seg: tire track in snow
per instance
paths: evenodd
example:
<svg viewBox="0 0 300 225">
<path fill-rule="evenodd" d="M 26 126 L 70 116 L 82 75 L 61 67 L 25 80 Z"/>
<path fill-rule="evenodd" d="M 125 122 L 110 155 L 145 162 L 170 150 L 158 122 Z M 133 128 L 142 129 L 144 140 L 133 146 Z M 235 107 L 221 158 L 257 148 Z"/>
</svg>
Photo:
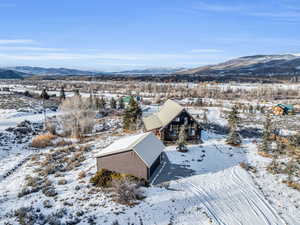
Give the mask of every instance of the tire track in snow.
<svg viewBox="0 0 300 225">
<path fill-rule="evenodd" d="M 187 191 L 191 192 L 206 210 L 215 223 L 219 225 L 284 225 L 286 224 L 283 219 L 279 216 L 275 210 L 267 201 L 261 193 L 259 192 L 249 176 L 250 180 L 246 179 L 248 175 L 245 171 L 236 166 L 232 168 L 226 169 L 215 174 L 211 174 L 202 178 L 200 174 L 197 178 L 187 178 L 184 182 Z"/>
<path fill-rule="evenodd" d="M 280 220 L 282 224 L 286 224 L 286 223 L 279 215 L 276 211 L 268 202 L 263 195 L 263 194 L 258 191 L 254 183 L 251 183 L 246 181 L 239 176 L 237 172 L 237 168 L 236 167 L 232 169 L 232 177 L 236 184 L 240 184 L 241 190 L 246 198 L 259 210 L 261 214 L 265 216 L 265 219 L 269 222 L 265 224 L 272 224 L 264 213 L 257 205 L 253 200 L 248 198 L 247 195 L 249 192 L 256 196 L 261 205 L 265 207 L 267 212 L 271 214 L 275 219 L 276 217 L 279 222 Z M 247 189 L 244 187 L 246 183 L 248 183 L 247 187 L 249 187 Z"/>
<path fill-rule="evenodd" d="M 195 194 L 197 195 L 198 199 L 200 199 L 202 203 L 208 211 L 211 216 L 212 217 L 214 218 L 216 223 L 220 225 L 227 225 L 219 216 L 218 218 L 218 213 L 215 211 L 213 206 L 209 202 L 214 198 L 211 198 L 209 194 L 202 188 L 197 186 L 190 182 L 189 183 L 194 190 L 195 190 Z M 234 217 L 232 217 L 232 220 L 234 220 L 234 224 L 237 225 L 241 225 L 243 224 Z M 221 207 L 220 210 L 222 213 L 226 213 Z M 204 196 L 204 202 L 201 197 L 201 196 Z"/>
</svg>

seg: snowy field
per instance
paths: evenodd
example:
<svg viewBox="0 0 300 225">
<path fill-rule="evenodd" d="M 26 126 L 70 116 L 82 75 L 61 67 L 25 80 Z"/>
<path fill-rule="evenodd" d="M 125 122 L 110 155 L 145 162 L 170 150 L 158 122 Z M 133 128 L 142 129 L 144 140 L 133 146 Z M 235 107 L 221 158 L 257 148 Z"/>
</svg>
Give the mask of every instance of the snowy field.
<svg viewBox="0 0 300 225">
<path fill-rule="evenodd" d="M 19 207 L 32 206 L 40 208 L 46 216 L 63 209 L 68 205 L 66 218 L 70 215 L 75 215 L 78 210 L 83 209 L 85 217 L 80 218 L 79 224 L 87 224 L 88 218 L 95 217 L 96 224 L 111 224 L 116 220 L 121 224 L 127 223 L 140 224 L 196 224 L 203 225 L 210 224 L 233 225 L 239 224 L 248 225 L 265 225 L 269 224 L 280 225 L 286 224 L 295 225 L 299 224 L 300 213 L 295 207 L 294 201 L 299 200 L 299 193 L 286 188 L 277 190 L 279 183 L 269 174 L 262 172 L 264 177 L 250 174 L 239 166 L 239 162 L 254 162 L 264 170 L 265 159 L 257 155 L 255 147 L 248 139 L 241 148 L 228 147 L 224 142 L 224 138 L 210 133 L 204 133 L 204 144 L 189 146 L 189 153 L 178 153 L 172 145 L 166 149 L 166 154 L 172 164 L 181 166 L 182 170 L 188 170 L 192 173 L 187 177 L 169 176 L 172 178 L 166 184 L 145 188 L 144 191 L 147 198 L 134 207 L 123 206 L 113 202 L 107 194 L 99 192 L 93 194 L 89 193 L 92 189 L 88 183 L 88 178 L 95 173 L 95 160 L 93 156 L 117 137 L 107 137 L 92 143 L 94 151 L 85 154 L 86 158 L 82 166 L 65 174 L 64 178 L 68 181 L 66 185 L 55 185 L 58 194 L 55 198 L 47 197 L 40 192 L 31 194 L 21 198 L 16 197 L 24 184 L 24 176 L 32 173 L 33 169 L 29 162 L 16 171 L 13 175 L 4 180 L 0 181 L 0 194 L 2 201 L 0 201 L 0 217 L 4 222 L 8 219 L 4 216 L 11 211 Z M 80 182 L 76 179 L 81 170 L 90 171 L 89 176 Z M 294 195 L 290 202 L 278 194 L 284 191 L 284 195 Z M 44 200 L 49 200 L 54 206 L 46 209 L 43 205 Z M 55 184 L 58 179 L 52 176 L 50 178 Z M 10 163 L 5 160 L 0 163 Z M 268 194 L 271 188 L 273 194 Z M 80 190 L 75 189 L 79 184 Z"/>
<path fill-rule="evenodd" d="M 26 176 L 39 176 L 36 171 L 40 165 L 32 159 L 32 155 L 44 159 L 48 153 L 59 151 L 63 147 L 54 147 L 37 150 L 30 148 L 29 143 L 10 143 L 6 146 L 0 146 L 0 224 L 18 224 L 12 212 L 22 207 L 31 207 L 35 214 L 39 216 L 35 224 L 42 224 L 43 218 L 50 224 L 93 224 L 110 225 L 118 221 L 118 224 L 169 225 L 283 225 L 300 225 L 300 192 L 287 187 L 282 181 L 286 177 L 282 174 L 273 175 L 265 170 L 271 159 L 262 157 L 257 154 L 256 139 L 244 139 L 241 147 L 231 147 L 225 144 L 225 136 L 219 135 L 212 132 L 203 132 L 203 145 L 189 145 L 187 154 L 176 151 L 175 146 L 170 146 L 165 149 L 165 154 L 169 162 L 164 164 L 155 180 L 154 185 L 142 189 L 146 198 L 136 205 L 130 207 L 116 203 L 109 193 L 94 188 L 89 181 L 96 171 L 96 161 L 94 156 L 119 137 L 110 130 L 102 133 L 96 139 L 80 145 L 76 145 L 77 151 L 82 146 L 87 146 L 91 150 L 82 152 L 84 159 L 78 166 L 57 176 L 51 173 L 47 178 L 58 193 L 52 197 L 46 196 L 41 190 L 22 197 L 18 196 L 26 183 Z M 13 109 L 1 109 L 0 114 L 0 132 L 25 120 L 40 123 L 43 119 L 43 114 L 31 111 L 23 112 Z M 228 124 L 222 113 L 223 108 L 215 107 L 206 107 L 208 121 L 224 126 Z M 148 115 L 159 110 L 159 105 L 143 106 L 144 115 Z M 240 166 L 241 162 L 249 163 L 257 169 L 256 173 L 247 171 Z M 203 115 L 203 111 L 192 107 L 188 109 L 193 115 Z M 2 177 L 5 172 L 17 166 L 23 162 L 9 177 Z M 83 171 L 87 174 L 84 178 L 79 179 L 79 174 Z M 47 112 L 48 116 L 57 115 L 57 112 Z M 61 179 L 67 180 L 65 184 L 58 184 Z M 70 152 L 70 157 L 74 158 L 76 152 Z M 256 115 L 258 120 L 262 119 L 262 115 Z M 115 96 L 107 93 L 107 97 Z M 252 125 L 258 127 L 257 123 Z"/>
</svg>

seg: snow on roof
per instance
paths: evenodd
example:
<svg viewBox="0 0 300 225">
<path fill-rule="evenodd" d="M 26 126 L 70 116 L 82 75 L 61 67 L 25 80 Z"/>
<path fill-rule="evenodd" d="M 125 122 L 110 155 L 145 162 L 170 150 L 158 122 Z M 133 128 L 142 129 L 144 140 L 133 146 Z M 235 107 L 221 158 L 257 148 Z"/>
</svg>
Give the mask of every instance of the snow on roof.
<svg viewBox="0 0 300 225">
<path fill-rule="evenodd" d="M 166 101 L 162 107 L 159 112 L 153 114 L 147 117 L 144 117 L 143 120 L 146 130 L 148 131 L 162 127 L 163 127 L 170 123 L 178 114 L 184 110 L 184 106 L 183 108 L 179 103 L 175 102 L 177 101 L 171 100 L 170 99 Z"/>
<path fill-rule="evenodd" d="M 161 141 L 151 132 L 147 132 L 119 139 L 112 144 L 105 148 L 98 154 L 97 153 L 96 157 L 101 157 L 109 155 L 123 152 L 132 150 L 136 152 L 137 154 L 144 162 L 149 168 L 161 153 L 164 149 L 165 147 Z"/>
</svg>

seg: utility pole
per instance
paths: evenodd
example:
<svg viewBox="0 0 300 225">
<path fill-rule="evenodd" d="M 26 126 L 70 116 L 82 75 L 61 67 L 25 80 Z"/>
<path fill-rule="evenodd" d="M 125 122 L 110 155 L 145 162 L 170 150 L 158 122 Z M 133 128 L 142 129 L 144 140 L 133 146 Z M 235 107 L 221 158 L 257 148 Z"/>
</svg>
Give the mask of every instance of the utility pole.
<svg viewBox="0 0 300 225">
<path fill-rule="evenodd" d="M 44 131 L 46 128 L 46 114 L 45 101 L 49 99 L 50 98 L 47 92 L 45 87 L 44 87 L 40 97 L 42 98 L 43 109 L 44 119 Z"/>
</svg>

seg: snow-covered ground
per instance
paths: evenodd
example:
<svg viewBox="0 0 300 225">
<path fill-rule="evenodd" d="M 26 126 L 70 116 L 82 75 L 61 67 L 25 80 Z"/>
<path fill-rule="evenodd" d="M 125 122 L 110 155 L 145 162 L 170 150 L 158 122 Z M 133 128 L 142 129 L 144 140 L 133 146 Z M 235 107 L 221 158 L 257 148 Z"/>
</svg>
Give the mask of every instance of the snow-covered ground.
<svg viewBox="0 0 300 225">
<path fill-rule="evenodd" d="M 91 151 L 83 152 L 85 159 L 79 166 L 56 177 L 52 174 L 48 176 L 56 190 L 58 194 L 54 197 L 47 197 L 40 191 L 21 197 L 17 197 L 25 183 L 26 175 L 37 176 L 35 170 L 37 166 L 30 160 L 26 162 L 11 175 L 6 178 L 0 177 L 0 224 L 7 222 L 11 224 L 19 224 L 9 214 L 21 207 L 32 207 L 39 210 L 45 216 L 55 217 L 59 212 L 64 211 L 63 217 L 57 219 L 63 222 L 71 221 L 78 217 L 78 224 L 85 225 L 94 220 L 95 224 L 110 225 L 117 220 L 119 224 L 169 225 L 189 225 L 187 224 L 200 225 L 300 225 L 300 192 L 287 187 L 282 183 L 283 175 L 271 175 L 265 170 L 271 159 L 261 157 L 257 153 L 256 144 L 250 139 L 246 139 L 241 147 L 231 147 L 225 144 L 225 137 L 207 132 L 203 132 L 204 143 L 200 145 L 189 145 L 187 153 L 176 152 L 175 146 L 167 147 L 165 153 L 170 162 L 170 166 L 163 168 L 157 178 L 159 184 L 143 189 L 146 198 L 137 205 L 130 207 L 115 203 L 107 192 L 94 190 L 89 181 L 96 171 L 96 162 L 94 155 L 119 137 L 113 135 L 109 130 L 95 140 L 85 144 L 91 146 Z M 0 175 L 5 171 L 12 168 L 31 154 L 36 153 L 27 144 L 11 144 L 12 150 L 6 150 L 0 147 Z M 43 114 L 21 113 L 15 110 L 2 110 L 0 114 L 0 130 L 15 125 L 24 120 L 37 122 L 43 120 Z M 222 116 L 220 108 L 214 107 L 207 107 L 207 120 L 226 127 L 227 121 Z M 251 173 L 239 167 L 241 162 L 249 163 L 257 168 L 257 173 Z M 159 107 L 158 105 L 145 106 L 145 114 L 156 112 Z M 40 153 L 47 153 L 58 150 L 62 147 L 43 149 Z M 189 112 L 203 115 L 196 109 L 190 108 Z M 79 179 L 78 174 L 84 170 L 86 177 Z M 52 204 L 50 208 L 45 207 L 44 201 L 48 200 Z M 59 185 L 58 181 L 62 178 L 66 180 L 67 184 Z M 77 216 L 80 211 L 84 212 L 82 216 Z"/>
<path fill-rule="evenodd" d="M 4 200 L 0 202 L 0 222 L 6 220 L 5 215 L 12 210 L 25 206 L 32 206 L 41 208 L 42 212 L 47 215 L 66 207 L 62 202 L 68 202 L 67 214 L 74 214 L 81 209 L 85 212 L 85 217 L 81 218 L 79 224 L 86 224 L 88 217 L 95 216 L 95 224 L 111 224 L 116 220 L 121 224 L 127 223 L 151 225 L 156 224 L 186 224 L 203 225 L 210 224 L 233 225 L 239 224 L 248 225 L 272 224 L 277 225 L 286 224 L 295 225 L 299 224 L 299 211 L 295 210 L 294 201 L 287 201 L 284 197 L 293 193 L 295 202 L 299 197 L 299 193 L 294 193 L 283 184 L 279 192 L 287 192 L 281 196 L 273 193 L 271 200 L 269 194 L 270 188 L 274 193 L 279 184 L 270 174 L 264 172 L 264 177 L 259 178 L 253 177 L 246 171 L 239 166 L 239 162 L 255 162 L 263 172 L 266 159 L 257 156 L 255 147 L 250 140 L 246 140 L 242 148 L 232 148 L 224 143 L 224 137 L 205 132 L 203 136 L 205 142 L 201 145 L 190 145 L 188 153 L 181 153 L 176 151 L 174 146 L 167 147 L 166 154 L 172 164 L 181 166 L 182 170 L 192 171 L 190 175 L 181 177 L 170 175 L 170 180 L 167 188 L 161 185 L 143 189 L 147 198 L 134 207 L 123 206 L 111 201 L 110 197 L 101 191 L 90 195 L 91 188 L 88 180 L 95 172 L 95 160 L 92 156 L 118 137 L 104 136 L 93 143 L 93 151 L 86 153 L 86 159 L 82 166 L 65 174 L 63 178 L 67 180 L 67 185 L 57 185 L 57 179 L 52 174 L 50 178 L 54 183 L 58 193 L 57 197 L 53 198 L 44 196 L 40 191 L 20 198 L 16 197 L 24 183 L 24 177 L 32 173 L 33 169 L 30 162 L 24 165 L 11 176 L 0 182 L 0 196 Z M 76 178 L 81 170 L 88 171 L 88 176 L 81 181 Z M 48 199 L 52 204 L 53 208 L 44 208 L 42 203 Z M 79 184 L 80 190 L 75 189 Z M 0 163 L 8 163 L 6 160 Z M 257 182 L 261 186 L 260 190 Z M 280 205 L 285 207 L 280 209 Z"/>
<path fill-rule="evenodd" d="M 7 129 L 9 127 L 13 127 L 17 125 L 19 123 L 25 120 L 27 120 L 33 122 L 42 122 L 44 119 L 44 114 L 42 113 L 38 113 L 36 114 L 31 112 L 23 113 L 18 112 L 14 110 L 12 110 L 8 113 L 3 113 L 1 109 L 0 112 L 1 113 L 3 114 L 0 117 L 0 131 L 3 130 Z M 61 114 L 59 112 L 55 112 L 48 110 L 50 111 L 47 110 L 46 116 L 49 117 L 57 115 Z"/>
</svg>

